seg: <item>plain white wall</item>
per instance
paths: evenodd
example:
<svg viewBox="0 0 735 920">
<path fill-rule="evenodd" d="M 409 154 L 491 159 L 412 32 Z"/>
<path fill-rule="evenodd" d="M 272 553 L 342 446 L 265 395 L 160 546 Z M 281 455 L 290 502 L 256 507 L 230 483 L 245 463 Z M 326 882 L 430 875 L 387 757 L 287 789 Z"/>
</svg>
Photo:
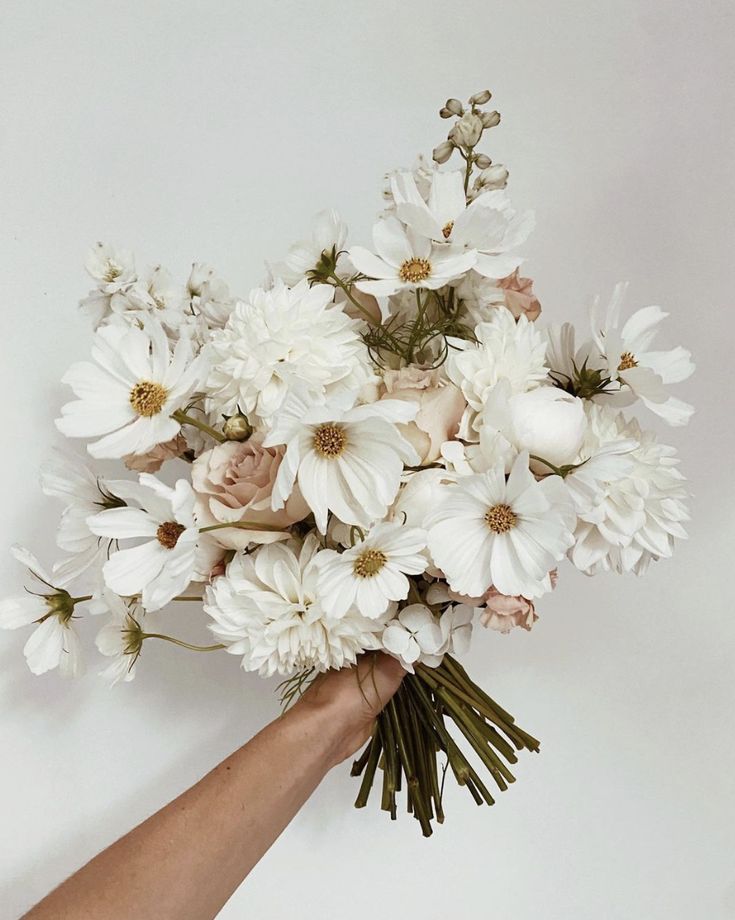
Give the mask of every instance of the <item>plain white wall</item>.
<svg viewBox="0 0 735 920">
<path fill-rule="evenodd" d="M 733 368 L 733 12 L 730 0 L 550 0 L 295 2 L 127 0 L 125 4 L 2 0 L 0 202 L 2 443 L 0 578 L 3 594 L 18 590 L 22 575 L 4 550 L 19 539 L 50 561 L 56 512 L 39 494 L 35 472 L 58 439 L 51 424 L 64 395 L 58 381 L 68 364 L 87 355 L 90 334 L 75 305 L 88 287 L 80 264 L 89 243 L 110 239 L 183 275 L 193 259 L 213 261 L 239 293 L 260 282 L 263 260 L 278 258 L 321 208 L 334 205 L 366 242 L 386 168 L 410 163 L 444 136 L 436 110 L 446 97 L 491 88 L 505 121 L 491 135 L 490 153 L 511 168 L 511 192 L 519 206 L 535 208 L 539 224 L 526 253 L 548 320 L 582 320 L 588 296 L 629 278 L 632 307 L 656 301 L 670 310 L 669 341 L 692 347 L 700 369 L 680 393 L 699 407 L 689 430 L 661 433 L 680 447 L 694 496 L 691 540 L 644 579 L 578 576 L 567 567 L 533 634 L 477 634 L 469 666 L 494 696 L 544 741 L 541 755 L 523 759 L 517 784 L 491 809 L 478 809 L 449 783 L 447 824 L 426 842 L 407 816 L 392 826 L 376 806 L 355 813 L 356 781 L 336 770 L 220 915 L 225 918 L 490 917 L 506 920 L 684 920 L 735 917 L 733 674 Z M 110 691 L 91 673 L 75 684 L 28 674 L 21 654 L 23 634 L 0 635 L 0 916 L 13 919 L 72 870 L 207 771 L 278 712 L 272 686 L 240 671 L 235 659 L 147 646 L 135 683 Z M 176 612 L 182 635 L 204 637 L 200 615 Z"/>
</svg>

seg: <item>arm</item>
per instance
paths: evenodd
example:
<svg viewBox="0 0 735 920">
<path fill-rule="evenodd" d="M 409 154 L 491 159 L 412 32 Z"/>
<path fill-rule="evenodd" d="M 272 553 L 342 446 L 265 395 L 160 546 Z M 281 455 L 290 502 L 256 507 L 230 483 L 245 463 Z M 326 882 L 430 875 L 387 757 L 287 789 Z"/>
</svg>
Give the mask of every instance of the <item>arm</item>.
<svg viewBox="0 0 735 920">
<path fill-rule="evenodd" d="M 263 730 L 191 788 L 88 863 L 26 915 L 26 920 L 122 920 L 133 917 L 143 920 L 202 920 L 213 918 L 275 840 L 332 767 L 357 751 L 368 738 L 376 715 L 397 689 L 405 672 L 398 662 L 382 654 L 362 657 L 357 670 L 332 671 L 317 678 L 294 707 Z"/>
</svg>

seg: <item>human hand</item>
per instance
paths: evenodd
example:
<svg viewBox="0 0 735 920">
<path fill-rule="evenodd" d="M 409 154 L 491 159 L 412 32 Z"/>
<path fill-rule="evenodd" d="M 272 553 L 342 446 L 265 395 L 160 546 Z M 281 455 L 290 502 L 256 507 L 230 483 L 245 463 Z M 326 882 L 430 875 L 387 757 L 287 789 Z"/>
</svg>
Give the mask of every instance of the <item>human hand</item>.
<svg viewBox="0 0 735 920">
<path fill-rule="evenodd" d="M 318 676 L 291 710 L 295 714 L 314 714 L 324 718 L 324 727 L 333 749 L 331 753 L 332 766 L 352 756 L 370 737 L 376 717 L 398 689 L 406 673 L 399 661 L 381 652 L 361 655 L 356 666 L 339 670 L 331 670 Z"/>
</svg>

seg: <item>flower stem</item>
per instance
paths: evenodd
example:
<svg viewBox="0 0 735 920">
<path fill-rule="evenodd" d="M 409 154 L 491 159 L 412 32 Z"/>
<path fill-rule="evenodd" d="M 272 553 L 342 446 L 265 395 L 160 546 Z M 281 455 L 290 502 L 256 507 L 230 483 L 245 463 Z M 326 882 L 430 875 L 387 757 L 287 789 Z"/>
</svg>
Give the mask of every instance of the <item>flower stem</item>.
<svg viewBox="0 0 735 920">
<path fill-rule="evenodd" d="M 244 521 L 238 521 L 240 522 L 222 523 L 206 526 L 199 529 L 199 533 L 205 533 L 227 528 L 237 528 L 245 530 L 268 531 L 280 533 L 288 533 L 285 529 L 274 525 L 262 524 Z"/>
<path fill-rule="evenodd" d="M 375 319 L 364 306 L 360 304 L 351 292 L 350 288 L 334 271 L 329 277 L 334 281 L 335 285 L 341 289 L 351 303 L 363 316 L 368 323 L 375 326 Z"/>
<path fill-rule="evenodd" d="M 177 410 L 170 416 L 182 425 L 188 425 L 197 429 L 207 434 L 219 443 L 223 443 L 228 440 L 221 432 L 198 419 L 189 415 L 182 410 Z"/>
<path fill-rule="evenodd" d="M 155 638 L 172 643 L 180 647 L 195 651 L 199 651 L 206 652 L 224 649 L 225 644 L 215 644 L 208 646 L 199 646 L 191 644 L 179 639 L 162 634 L 156 633 L 143 633 L 141 637 L 143 639 Z"/>
</svg>

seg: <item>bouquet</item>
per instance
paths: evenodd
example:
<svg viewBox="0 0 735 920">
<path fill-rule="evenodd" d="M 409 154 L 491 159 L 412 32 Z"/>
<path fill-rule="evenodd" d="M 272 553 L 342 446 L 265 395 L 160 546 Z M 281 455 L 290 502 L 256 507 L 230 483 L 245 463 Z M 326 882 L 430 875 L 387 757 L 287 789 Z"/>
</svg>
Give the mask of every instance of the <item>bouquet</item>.
<svg viewBox="0 0 735 920">
<path fill-rule="evenodd" d="M 668 391 L 694 371 L 688 350 L 654 350 L 653 340 L 667 314 L 651 305 L 622 317 L 624 285 L 616 286 L 606 312 L 593 302 L 589 334 L 578 335 L 570 324 L 542 326 L 532 280 L 519 274 L 519 248 L 533 228 L 532 213 L 514 211 L 507 194 L 508 170 L 477 148 L 501 118 L 487 107 L 492 95 L 484 90 L 463 103 L 450 98 L 439 114 L 452 125 L 432 157 L 388 174 L 371 247 L 347 243 L 347 228 L 334 210 L 318 214 L 310 238 L 295 244 L 246 298 L 236 298 L 210 265 L 195 263 L 184 285 L 158 265 L 139 273 L 131 253 L 99 242 L 85 260 L 95 288 L 80 302 L 94 329 L 90 359 L 73 364 L 62 380 L 74 393 L 55 423 L 65 437 L 84 440 L 91 459 L 123 461 L 114 476 L 65 454 L 42 469 L 42 491 L 63 503 L 57 537 L 60 556 L 48 571 L 23 547 L 12 550 L 35 578 L 36 588 L 0 603 L 0 627 L 32 629 L 23 650 L 33 674 L 82 672 L 80 628 L 97 621 L 96 646 L 106 662 L 101 674 L 112 682 L 132 681 L 148 640 L 165 641 L 187 650 L 227 653 L 263 677 L 279 676 L 286 706 L 318 673 L 355 664 L 359 656 L 380 650 L 400 660 L 408 674 L 351 770 L 361 778 L 356 805 L 365 806 L 377 778 L 381 807 L 395 819 L 401 796 L 426 836 L 443 817 L 442 790 L 447 771 L 480 804 L 494 802 L 489 786 L 507 789 L 520 750 L 538 751 L 539 742 L 472 680 L 458 660 L 470 646 L 474 624 L 498 631 L 532 630 L 542 597 L 555 587 L 562 560 L 590 575 L 606 571 L 641 574 L 685 536 L 686 490 L 675 452 L 622 410 L 635 405 L 675 426 L 685 424 L 693 409 Z M 197 646 L 176 635 L 164 611 L 181 602 L 199 602 L 213 640 Z"/>
</svg>

